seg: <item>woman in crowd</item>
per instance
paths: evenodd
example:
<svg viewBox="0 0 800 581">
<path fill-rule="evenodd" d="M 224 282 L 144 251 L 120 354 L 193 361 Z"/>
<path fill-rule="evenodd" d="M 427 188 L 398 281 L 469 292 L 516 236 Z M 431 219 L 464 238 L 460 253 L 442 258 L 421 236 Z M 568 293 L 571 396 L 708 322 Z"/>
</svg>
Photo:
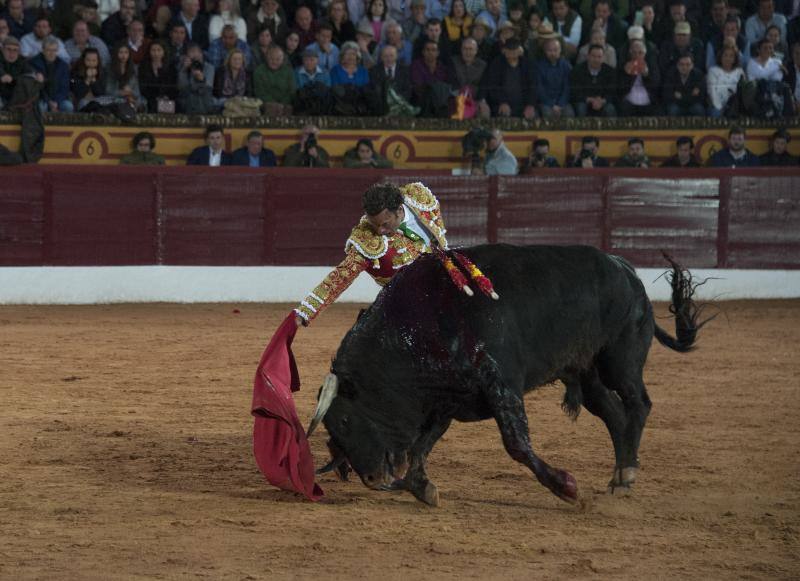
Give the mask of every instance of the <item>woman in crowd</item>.
<svg viewBox="0 0 800 581">
<path fill-rule="evenodd" d="M 770 25 L 766 30 L 764 38 L 770 41 L 773 46 L 773 57 L 783 62 L 788 55 L 788 48 L 786 42 L 781 37 L 781 31 L 779 27 L 775 25 Z"/>
<path fill-rule="evenodd" d="M 473 16 L 467 12 L 464 0 L 452 0 L 452 3 L 449 14 L 444 18 L 444 27 L 455 53 L 456 53 L 462 39 L 468 37 L 473 21 Z"/>
<path fill-rule="evenodd" d="M 534 5 L 529 8 L 526 20 L 526 27 L 521 33 L 522 40 L 526 55 L 532 55 L 538 46 L 538 31 L 543 20 L 542 13 L 538 7 Z"/>
<path fill-rule="evenodd" d="M 222 28 L 228 24 L 234 26 L 238 39 L 243 42 L 247 42 L 247 26 L 245 20 L 240 15 L 238 0 L 219 0 L 218 9 L 218 13 L 212 16 L 209 22 L 209 41 L 212 42 L 221 36 Z"/>
<path fill-rule="evenodd" d="M 360 52 L 357 44 L 353 42 L 347 42 L 341 47 L 339 63 L 332 68 L 330 74 L 332 86 L 346 84 L 350 84 L 360 87 L 369 84 L 369 75 L 367 69 L 360 65 Z"/>
<path fill-rule="evenodd" d="M 660 86 L 660 73 L 654 58 L 647 58 L 647 48 L 641 40 L 633 40 L 630 45 L 628 61 L 623 66 L 618 78 L 620 99 L 620 111 L 622 116 L 652 116 L 661 114 L 658 104 L 658 93 Z"/>
<path fill-rule="evenodd" d="M 331 25 L 333 29 L 333 34 L 332 41 L 337 47 L 341 47 L 345 42 L 351 41 L 355 41 L 355 26 L 349 19 L 345 0 L 333 0 L 328 9 L 328 21 Z"/>
<path fill-rule="evenodd" d="M 615 69 L 617 68 L 617 57 L 616 48 L 606 43 L 606 33 L 602 27 L 592 27 L 590 34 L 590 41 L 579 49 L 576 60 L 576 64 L 581 64 L 587 60 L 589 47 L 593 45 L 599 45 L 604 47 L 604 63 Z"/>
<path fill-rule="evenodd" d="M 177 94 L 177 83 L 176 72 L 169 62 L 163 42 L 159 40 L 152 43 L 146 56 L 139 69 L 139 84 L 142 96 L 146 100 L 148 113 L 158 113 L 158 99 L 174 100 Z"/>
<path fill-rule="evenodd" d="M 360 26 L 366 23 L 372 28 L 374 42 L 380 44 L 384 36 L 385 27 L 389 24 L 395 22 L 393 19 L 387 16 L 387 8 L 385 0 L 370 0 L 367 9 L 367 13 L 358 24 Z"/>
<path fill-rule="evenodd" d="M 106 94 L 113 98 L 125 100 L 138 110 L 144 108 L 144 102 L 141 96 L 137 75 L 137 66 L 132 62 L 130 50 L 126 44 L 120 44 L 112 51 L 111 62 L 106 79 Z"/>
<path fill-rule="evenodd" d="M 291 31 L 287 36 L 285 42 L 285 56 L 286 62 L 293 70 L 302 65 L 302 52 L 299 48 L 300 40 L 299 34 L 295 31 Z"/>
<path fill-rule="evenodd" d="M 269 48 L 275 43 L 271 32 L 269 28 L 263 28 L 258 34 L 255 41 L 250 45 L 252 56 L 252 65 L 253 71 L 261 64 L 266 62 Z"/>
<path fill-rule="evenodd" d="M 389 168 L 393 168 L 393 163 L 376 152 L 371 140 L 365 138 L 359 140 L 354 148 L 348 149 L 345 153 L 343 159 L 343 167 L 353 169 Z"/>
<path fill-rule="evenodd" d="M 747 76 L 749 80 L 754 81 L 762 80 L 773 81 L 782 81 L 785 69 L 780 60 L 774 57 L 774 51 L 772 43 L 768 39 L 764 38 L 756 44 L 757 54 L 750 61 L 747 66 Z"/>
<path fill-rule="evenodd" d="M 106 89 L 99 53 L 96 48 L 89 47 L 84 50 L 79 60 L 75 63 L 70 80 L 70 88 L 76 108 L 79 111 L 98 97 L 105 95 Z"/>
<path fill-rule="evenodd" d="M 216 71 L 214 81 L 214 97 L 217 98 L 219 106 L 223 106 L 226 100 L 232 98 L 249 96 L 252 94 L 251 83 L 251 79 L 245 68 L 245 54 L 240 50 L 234 48 L 228 55 L 223 66 Z"/>
<path fill-rule="evenodd" d="M 734 40 L 729 40 L 719 51 L 716 65 L 709 69 L 707 77 L 707 91 L 710 104 L 709 115 L 715 118 L 721 117 L 730 98 L 736 93 L 739 81 L 745 76 L 739 60 L 739 51 Z"/>
</svg>

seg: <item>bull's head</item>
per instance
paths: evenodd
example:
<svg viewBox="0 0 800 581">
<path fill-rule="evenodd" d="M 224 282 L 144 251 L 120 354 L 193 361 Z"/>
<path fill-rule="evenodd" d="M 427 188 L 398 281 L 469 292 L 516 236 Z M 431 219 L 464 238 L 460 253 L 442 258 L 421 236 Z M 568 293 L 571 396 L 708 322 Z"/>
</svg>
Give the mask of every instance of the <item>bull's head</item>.
<svg viewBox="0 0 800 581">
<path fill-rule="evenodd" d="M 335 456 L 328 467 L 334 468 L 347 460 L 365 485 L 371 488 L 385 488 L 390 486 L 394 479 L 402 477 L 406 467 L 406 446 L 390 442 L 390 430 L 384 429 L 359 398 L 357 391 L 341 385 L 336 375 L 331 373 L 326 376 L 319 394 L 318 404 L 307 433 L 309 437 L 322 420 L 333 442 L 329 447 Z"/>
</svg>

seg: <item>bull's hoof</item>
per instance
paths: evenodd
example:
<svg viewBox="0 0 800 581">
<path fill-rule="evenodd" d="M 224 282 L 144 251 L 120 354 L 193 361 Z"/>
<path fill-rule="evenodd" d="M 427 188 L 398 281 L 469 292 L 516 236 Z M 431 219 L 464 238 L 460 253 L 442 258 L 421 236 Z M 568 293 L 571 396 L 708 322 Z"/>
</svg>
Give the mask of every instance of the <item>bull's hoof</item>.
<svg viewBox="0 0 800 581">
<path fill-rule="evenodd" d="M 629 467 L 625 468 L 615 468 L 613 476 L 608 485 L 608 493 L 618 496 L 628 496 L 631 492 L 631 488 L 636 479 L 637 471 L 637 467 Z"/>
<path fill-rule="evenodd" d="M 553 492 L 561 499 L 569 503 L 574 504 L 579 503 L 579 497 L 577 483 L 574 477 L 569 472 L 562 470 L 558 470 L 559 475 L 560 485 L 558 489 L 554 489 Z"/>
<path fill-rule="evenodd" d="M 431 482 L 427 481 L 423 486 L 411 490 L 412 494 L 420 501 L 433 507 L 439 507 L 439 495 L 437 487 Z"/>
</svg>

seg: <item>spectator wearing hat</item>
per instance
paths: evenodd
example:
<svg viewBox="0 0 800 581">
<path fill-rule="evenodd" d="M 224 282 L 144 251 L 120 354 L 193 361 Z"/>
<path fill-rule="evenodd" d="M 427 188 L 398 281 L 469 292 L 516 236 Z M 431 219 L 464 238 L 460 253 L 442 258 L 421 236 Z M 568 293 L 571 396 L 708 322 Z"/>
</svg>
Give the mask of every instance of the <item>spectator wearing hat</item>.
<svg viewBox="0 0 800 581">
<path fill-rule="evenodd" d="M 701 167 L 695 156 L 693 138 L 686 136 L 681 136 L 676 141 L 676 154 L 666 159 L 661 165 L 661 167 L 676 168 L 692 168 Z"/>
<path fill-rule="evenodd" d="M 512 38 L 518 38 L 517 31 L 513 23 L 506 21 L 497 29 L 492 54 L 489 62 L 491 62 L 497 57 L 501 55 L 506 42 Z"/>
<path fill-rule="evenodd" d="M 529 46 L 528 55 L 535 60 L 545 58 L 544 49 L 544 44 L 550 40 L 557 40 L 561 45 L 563 54 L 564 50 L 563 37 L 552 29 L 552 25 L 548 22 L 542 22 L 537 29 L 535 45 Z"/>
<path fill-rule="evenodd" d="M 644 140 L 638 137 L 634 137 L 629 139 L 627 143 L 628 149 L 626 153 L 616 161 L 615 167 L 626 168 L 647 168 L 651 167 L 651 163 L 645 152 Z"/>
<path fill-rule="evenodd" d="M 695 66 L 704 70 L 706 61 L 705 56 L 705 50 L 702 43 L 699 39 L 692 36 L 692 30 L 691 25 L 687 22 L 680 22 L 676 24 L 672 40 L 665 41 L 661 46 L 658 57 L 659 67 L 662 75 L 673 68 L 679 59 L 684 53 L 688 52 L 692 55 Z"/>
<path fill-rule="evenodd" d="M 572 61 L 576 57 L 580 44 L 583 22 L 581 17 L 575 10 L 571 9 L 567 0 L 552 0 L 550 3 L 550 13 L 546 16 L 545 21 L 550 23 L 555 32 L 559 33 L 564 40 L 564 57 Z"/>
<path fill-rule="evenodd" d="M 798 158 L 789 154 L 787 150 L 788 143 L 791 141 L 791 135 L 784 129 L 779 129 L 772 134 L 770 148 L 768 152 L 760 156 L 759 160 L 762 166 L 796 166 L 798 163 Z"/>
<path fill-rule="evenodd" d="M 277 162 L 276 157 L 274 152 L 264 146 L 264 139 L 263 135 L 260 131 L 254 130 L 248 133 L 245 145 L 232 153 L 230 165 L 250 167 L 277 167 Z"/>
<path fill-rule="evenodd" d="M 362 22 L 356 30 L 356 40 L 354 44 L 359 48 L 359 60 L 362 66 L 366 69 L 372 68 L 376 62 L 374 52 L 377 46 L 375 42 L 372 27 L 367 23 Z"/>
<path fill-rule="evenodd" d="M 320 83 L 328 87 L 332 86 L 329 73 L 319 66 L 319 56 L 317 51 L 313 47 L 308 47 L 303 51 L 302 62 L 303 64 L 295 70 L 295 83 L 298 90 L 312 83 Z"/>
<path fill-rule="evenodd" d="M 332 68 L 339 62 L 339 48 L 332 42 L 333 38 L 333 28 L 328 22 L 322 22 L 318 28 L 315 42 L 306 47 L 316 52 L 318 57 L 318 65 L 324 72 L 329 73 Z"/>
<path fill-rule="evenodd" d="M 619 50 L 626 40 L 626 24 L 612 11 L 611 0 L 597 0 L 594 5 L 593 12 L 593 19 L 584 19 L 582 38 L 584 42 L 588 42 L 593 27 L 597 27 L 603 29 L 606 34 L 607 42 L 616 49 Z"/>
<path fill-rule="evenodd" d="M 618 73 L 619 103 L 619 113 L 623 116 L 650 116 L 659 115 L 661 111 L 659 104 L 661 75 L 655 60 L 648 57 L 647 50 L 643 42 L 636 40 L 631 43 L 628 59 Z"/>
<path fill-rule="evenodd" d="M 577 117 L 597 116 L 608 117 L 615 117 L 617 113 L 616 108 L 617 75 L 615 69 L 605 63 L 604 47 L 598 44 L 589 48 L 587 60 L 575 66 L 572 70 L 570 81 L 572 100 Z"/>
<path fill-rule="evenodd" d="M 10 101 L 19 78 L 25 73 L 31 71 L 27 61 L 20 54 L 20 47 L 19 40 L 13 36 L 8 35 L 2 44 L 2 50 L 0 53 L 0 110 Z"/>
<path fill-rule="evenodd" d="M 706 80 L 701 70 L 694 66 L 692 53 L 685 52 L 678 58 L 677 62 L 667 73 L 664 79 L 662 95 L 662 102 L 665 106 L 667 115 L 671 117 L 682 117 L 691 116 L 702 117 L 706 115 Z"/>
<path fill-rule="evenodd" d="M 132 138 L 132 151 L 121 158 L 119 163 L 122 165 L 165 165 L 165 158 L 155 153 L 155 138 L 151 132 L 139 132 Z"/>
<path fill-rule="evenodd" d="M 424 34 L 426 24 L 428 20 L 426 15 L 427 5 L 426 0 L 411 0 L 411 17 L 405 20 L 403 24 L 404 31 L 404 35 L 408 41 L 414 44 L 420 36 Z"/>
<path fill-rule="evenodd" d="M 384 41 L 377 46 L 376 52 L 379 57 L 386 46 L 393 46 L 397 53 L 397 60 L 408 68 L 413 60 L 413 48 L 410 42 L 403 38 L 403 29 L 401 25 L 396 22 L 389 24 L 386 28 L 386 35 Z"/>
<path fill-rule="evenodd" d="M 480 18 L 476 18 L 470 32 L 470 36 L 476 43 L 478 47 L 478 57 L 488 63 L 491 61 L 493 53 L 493 44 L 490 37 L 491 31 L 491 27 L 485 19 Z"/>
<path fill-rule="evenodd" d="M 658 59 L 659 51 L 656 44 L 646 38 L 645 32 L 642 26 L 636 25 L 629 27 L 626 33 L 628 40 L 622 47 L 619 52 L 619 57 L 622 62 L 627 62 L 630 43 L 635 40 L 644 42 L 647 51 L 651 58 Z"/>
<path fill-rule="evenodd" d="M 554 119 L 574 117 L 574 113 L 570 100 L 570 83 L 571 67 L 565 58 L 561 56 L 561 44 L 555 39 L 551 39 L 544 42 L 544 49 L 545 57 L 536 61 L 535 70 L 535 86 L 538 93 L 538 99 L 541 111 L 541 116 L 545 119 Z"/>
<path fill-rule="evenodd" d="M 330 74 L 332 86 L 341 85 L 353 85 L 357 87 L 361 87 L 369 84 L 369 74 L 366 68 L 360 64 L 361 56 L 361 52 L 358 45 L 353 42 L 347 42 L 340 48 L 340 62 L 332 69 Z"/>
<path fill-rule="evenodd" d="M 505 44 L 502 54 L 492 61 L 483 77 L 479 91 L 479 106 L 483 116 L 522 117 L 529 119 L 535 118 L 536 89 L 536 72 L 528 59 L 523 58 L 521 46 L 517 38 L 513 38 Z"/>
<path fill-rule="evenodd" d="M 753 45 L 765 37 L 767 29 L 773 25 L 777 26 L 780 30 L 781 38 L 787 38 L 787 19 L 785 15 L 776 12 L 774 0 L 759 0 L 758 5 L 757 12 L 748 18 L 745 23 L 745 35 L 750 44 Z"/>
<path fill-rule="evenodd" d="M 713 154 L 709 159 L 707 164 L 711 167 L 723 168 L 752 167 L 760 166 L 760 162 L 759 157 L 746 148 L 746 137 L 744 129 L 738 126 L 733 126 L 729 129 L 727 146 Z"/>
<path fill-rule="evenodd" d="M 494 37 L 498 28 L 507 20 L 507 15 L 503 12 L 501 0 L 486 0 L 485 3 L 486 8 L 477 15 L 477 18 L 482 18 L 487 22 L 491 30 L 490 36 Z"/>
</svg>

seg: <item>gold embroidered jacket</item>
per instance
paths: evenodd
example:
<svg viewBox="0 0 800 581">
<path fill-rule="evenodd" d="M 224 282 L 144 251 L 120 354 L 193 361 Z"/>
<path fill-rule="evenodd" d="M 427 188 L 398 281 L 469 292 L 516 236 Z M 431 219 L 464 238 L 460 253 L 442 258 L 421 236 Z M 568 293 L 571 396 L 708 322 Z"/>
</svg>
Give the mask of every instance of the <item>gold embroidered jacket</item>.
<svg viewBox="0 0 800 581">
<path fill-rule="evenodd" d="M 314 288 L 294 310 L 307 324 L 332 303 L 348 288 L 362 271 L 367 271 L 379 285 L 384 286 L 399 269 L 411 263 L 422 254 L 431 251 L 423 239 L 413 241 L 400 231 L 388 236 L 375 233 L 364 215 L 353 229 L 345 244 L 345 258 L 318 286 Z M 423 183 L 413 183 L 401 187 L 405 204 L 414 214 L 420 223 L 442 248 L 447 248 L 444 225 L 438 200 Z"/>
</svg>

